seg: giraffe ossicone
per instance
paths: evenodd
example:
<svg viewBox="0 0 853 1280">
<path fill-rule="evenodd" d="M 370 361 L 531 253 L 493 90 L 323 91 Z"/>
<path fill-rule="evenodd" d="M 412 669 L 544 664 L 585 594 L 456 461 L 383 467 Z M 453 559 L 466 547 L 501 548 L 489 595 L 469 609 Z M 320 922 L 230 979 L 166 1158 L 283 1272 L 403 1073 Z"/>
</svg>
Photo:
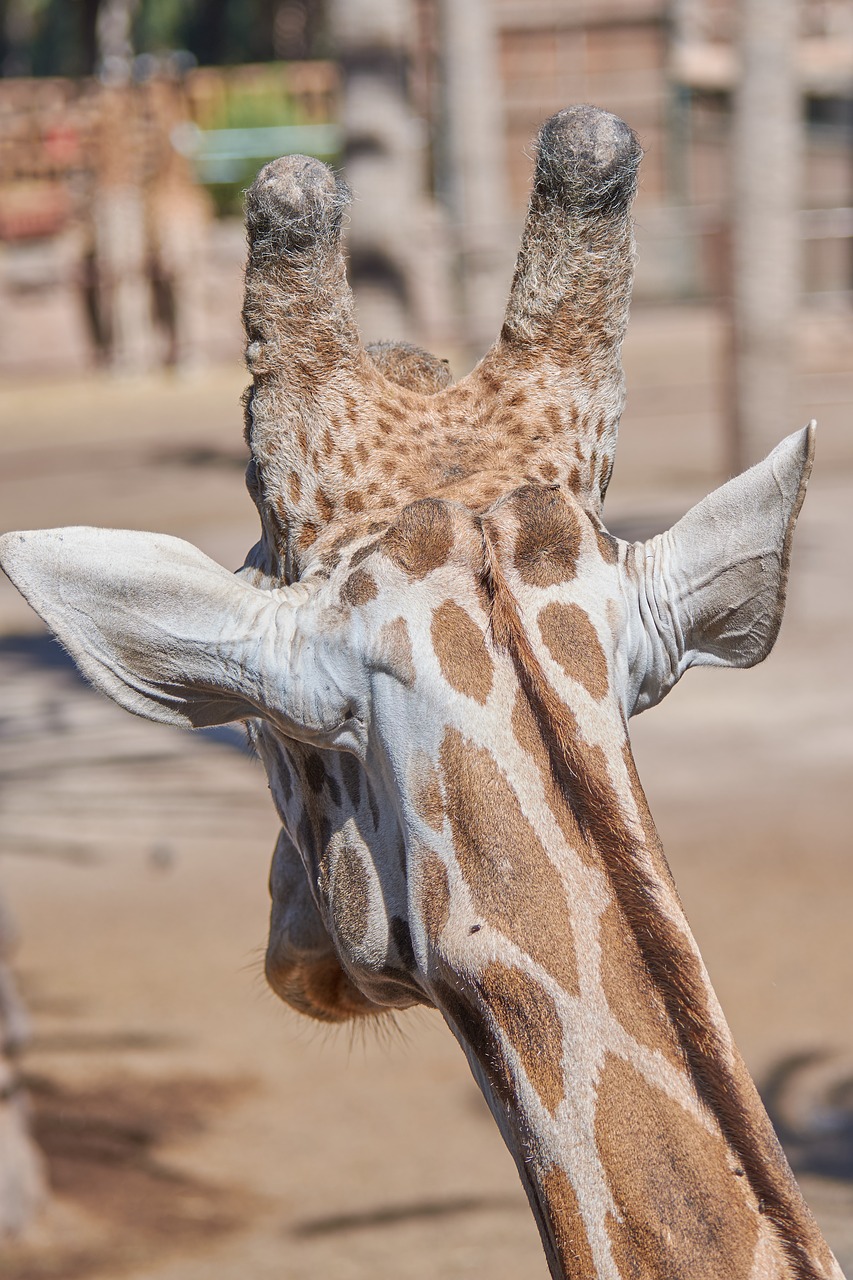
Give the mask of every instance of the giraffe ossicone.
<svg viewBox="0 0 853 1280">
<path fill-rule="evenodd" d="M 298 156 L 264 168 L 248 195 L 249 255 L 244 313 L 252 384 L 245 399 L 249 489 L 261 515 L 262 537 L 234 576 L 185 543 L 162 535 L 86 528 L 7 534 L 0 543 L 3 567 L 96 686 L 134 713 L 190 727 L 244 719 L 267 771 L 282 825 L 273 860 L 267 977 L 284 1000 L 312 1017 L 335 1022 L 420 1003 L 437 1006 L 459 1041 L 516 1162 L 555 1278 L 837 1278 L 841 1273 L 806 1207 L 726 1025 L 677 897 L 632 760 L 626 721 L 661 699 L 691 664 L 749 666 L 767 655 L 781 623 L 793 530 L 811 465 L 814 425 L 785 439 L 767 459 L 706 498 L 665 534 L 633 546 L 609 536 L 601 517 L 624 395 L 620 355 L 634 266 L 630 210 L 641 149 L 626 124 L 589 106 L 563 110 L 542 128 L 530 207 L 504 324 L 493 349 L 455 386 L 441 361 L 406 345 L 361 346 L 339 239 L 348 192 L 323 164 Z"/>
</svg>

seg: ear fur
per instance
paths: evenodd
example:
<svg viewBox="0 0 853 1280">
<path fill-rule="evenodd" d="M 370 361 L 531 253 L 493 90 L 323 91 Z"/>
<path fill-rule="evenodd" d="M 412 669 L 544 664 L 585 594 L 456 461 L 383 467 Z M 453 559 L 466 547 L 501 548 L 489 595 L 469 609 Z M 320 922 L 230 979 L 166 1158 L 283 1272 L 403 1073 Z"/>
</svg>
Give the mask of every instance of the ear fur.
<svg viewBox="0 0 853 1280">
<path fill-rule="evenodd" d="M 262 679 L 257 664 L 270 630 L 287 629 L 287 613 L 272 593 L 261 591 L 238 579 L 188 543 L 168 535 L 81 527 L 5 534 L 0 540 L 0 566 L 57 636 L 90 682 L 128 710 L 156 721 L 192 728 L 220 724 L 260 714 Z"/>
<path fill-rule="evenodd" d="M 635 548 L 645 637 L 637 655 L 647 670 L 635 675 L 636 712 L 656 703 L 691 665 L 749 667 L 763 660 L 770 652 L 778 634 L 784 609 L 793 531 L 803 501 L 813 459 L 815 423 L 811 424 L 782 441 L 766 459 L 708 495 L 668 531 Z"/>
</svg>

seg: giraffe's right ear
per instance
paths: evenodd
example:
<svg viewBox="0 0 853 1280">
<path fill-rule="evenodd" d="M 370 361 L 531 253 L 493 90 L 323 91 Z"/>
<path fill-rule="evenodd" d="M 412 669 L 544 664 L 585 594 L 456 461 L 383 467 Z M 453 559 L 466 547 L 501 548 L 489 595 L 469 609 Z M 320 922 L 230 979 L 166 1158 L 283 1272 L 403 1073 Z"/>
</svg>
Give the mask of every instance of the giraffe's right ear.
<svg viewBox="0 0 853 1280">
<path fill-rule="evenodd" d="M 640 623 L 630 661 L 632 714 L 657 703 L 689 667 L 699 665 L 750 667 L 767 657 L 778 635 L 784 609 L 793 530 L 803 500 L 813 458 L 815 422 L 784 440 L 766 459 L 710 494 L 665 533 L 629 549 L 628 567 L 639 604 Z"/>
<path fill-rule="evenodd" d="M 158 721 L 188 727 L 202 727 L 263 715 L 291 730 L 320 729 L 321 725 L 304 726 L 304 662 L 293 653 L 311 647 L 294 643 L 297 611 L 288 591 L 263 591 L 239 579 L 190 544 L 169 535 L 82 527 L 6 534 L 0 540 L 0 566 L 53 631 L 85 675 L 98 688 L 130 712 Z"/>
</svg>

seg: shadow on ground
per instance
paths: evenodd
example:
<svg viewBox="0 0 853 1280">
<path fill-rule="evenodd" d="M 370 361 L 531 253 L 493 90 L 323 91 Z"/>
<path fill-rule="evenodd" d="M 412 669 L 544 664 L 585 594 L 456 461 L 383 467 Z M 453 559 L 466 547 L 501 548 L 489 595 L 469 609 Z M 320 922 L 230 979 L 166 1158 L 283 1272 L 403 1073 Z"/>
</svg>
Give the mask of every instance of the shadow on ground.
<svg viewBox="0 0 853 1280">
<path fill-rule="evenodd" d="M 0 665 L 5 661 L 13 662 L 20 673 L 44 671 L 59 674 L 79 690 L 98 696 L 80 674 L 71 657 L 52 636 L 45 634 L 14 634 L 0 638 Z M 213 744 L 228 746 L 245 754 L 251 754 L 245 732 L 237 723 L 194 730 L 197 737 Z M 0 713 L 0 737 L 4 736 L 4 720 Z"/>
<path fill-rule="evenodd" d="M 422 1221 L 438 1221 L 471 1213 L 518 1209 L 518 1201 L 508 1197 L 458 1196 L 457 1197 L 406 1204 L 381 1206 L 355 1213 L 331 1215 L 305 1220 L 292 1226 L 289 1231 L 294 1237 L 306 1239 Z"/>
<path fill-rule="evenodd" d="M 77 1240 L 0 1247 L 0 1272 L 6 1280 L 89 1280 L 95 1277 L 114 1277 L 146 1257 L 191 1250 L 244 1227 L 261 1206 L 257 1198 L 242 1190 L 194 1177 L 172 1165 L 160 1149 L 167 1141 L 204 1131 L 209 1118 L 238 1101 L 249 1086 L 244 1082 L 225 1083 L 188 1077 L 156 1082 L 127 1076 L 86 1088 L 70 1088 L 49 1077 L 38 1076 L 27 1079 L 34 1133 L 45 1157 L 52 1194 L 83 1215 L 81 1221 L 90 1225 Z"/>
<path fill-rule="evenodd" d="M 853 1182 L 853 1073 L 841 1067 L 829 1052 L 815 1050 L 792 1054 L 780 1060 L 768 1073 L 760 1085 L 761 1094 L 777 1133 L 796 1174 L 812 1174 L 838 1181 Z"/>
</svg>

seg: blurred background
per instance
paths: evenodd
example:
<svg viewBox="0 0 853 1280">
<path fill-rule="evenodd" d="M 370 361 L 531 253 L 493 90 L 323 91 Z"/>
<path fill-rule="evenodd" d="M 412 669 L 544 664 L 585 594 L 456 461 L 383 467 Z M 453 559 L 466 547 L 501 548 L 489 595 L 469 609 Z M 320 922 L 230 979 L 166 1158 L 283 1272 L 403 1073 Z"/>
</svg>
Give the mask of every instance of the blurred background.
<svg viewBox="0 0 853 1280">
<path fill-rule="evenodd" d="M 471 0 L 463 5 L 426 0 L 6 0 L 0 6 L 0 228 L 2 301 L 18 318 L 0 337 L 0 371 L 67 372 L 100 364 L 126 371 L 234 359 L 241 343 L 235 317 L 206 304 L 240 279 L 242 191 L 263 161 L 290 150 L 312 154 L 343 168 L 357 194 L 350 231 L 352 269 L 366 328 L 478 354 L 496 331 L 527 196 L 532 140 L 541 121 L 571 98 L 603 104 L 633 124 L 647 150 L 636 214 L 641 227 L 637 301 L 657 304 L 721 300 L 731 293 L 732 221 L 743 193 L 731 179 L 737 113 L 740 7 L 735 0 L 621 0 L 593 5 L 576 0 Z M 785 0 L 757 42 L 773 53 L 774 75 L 789 82 L 771 104 L 778 118 L 751 120 L 752 169 L 762 169 L 761 131 L 787 132 L 786 166 L 796 177 L 796 223 L 802 299 L 828 308 L 848 306 L 853 285 L 853 10 L 848 0 Z M 796 15 L 795 50 L 785 27 L 785 10 Z M 798 120 L 783 118 L 795 87 Z"/>
<path fill-rule="evenodd" d="M 813 415 L 820 421 L 816 468 L 796 538 L 786 620 L 773 657 L 754 673 L 697 671 L 632 732 L 638 765 L 698 939 L 737 1037 L 805 1189 L 843 1265 L 853 1270 L 853 861 L 851 830 L 853 576 L 849 566 L 853 458 L 853 0 L 0 0 L 0 529 L 83 523 L 167 530 L 235 568 L 258 533 L 242 480 L 242 193 L 264 161 L 288 152 L 312 153 L 343 171 L 355 195 L 345 235 L 363 338 L 406 338 L 431 347 L 462 375 L 497 335 L 525 209 L 538 125 L 565 104 L 590 101 L 627 119 L 645 147 L 637 205 L 638 275 L 625 359 L 630 391 L 606 518 L 621 537 L 646 538 Z M 0 1163 L 0 1274 L 9 1279 L 275 1277 L 545 1276 L 546 1268 L 516 1176 L 449 1032 L 429 1013 L 406 1014 L 385 1036 L 318 1035 L 275 1002 L 262 983 L 267 867 L 277 828 L 261 771 L 231 729 L 189 735 L 134 720 L 88 690 L 7 581 L 0 583 Z"/>
</svg>

